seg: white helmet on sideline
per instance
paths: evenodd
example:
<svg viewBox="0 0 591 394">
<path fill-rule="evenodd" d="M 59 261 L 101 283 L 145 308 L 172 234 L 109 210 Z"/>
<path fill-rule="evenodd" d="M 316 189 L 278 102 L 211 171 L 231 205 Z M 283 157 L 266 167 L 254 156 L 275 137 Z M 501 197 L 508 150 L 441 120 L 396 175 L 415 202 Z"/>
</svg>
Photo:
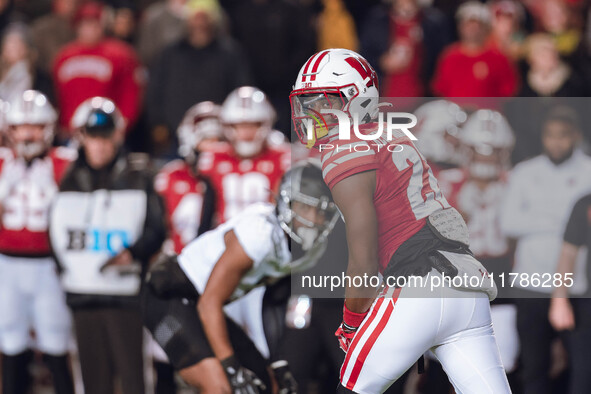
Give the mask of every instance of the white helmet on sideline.
<svg viewBox="0 0 591 394">
<path fill-rule="evenodd" d="M 45 95 L 38 91 L 34 90 L 26 90 L 18 97 L 9 102 L 6 108 L 5 116 L 6 124 L 9 127 L 8 136 L 11 141 L 11 128 L 23 125 L 43 126 L 43 137 L 41 141 L 34 141 L 12 142 L 17 155 L 27 158 L 35 157 L 41 154 L 51 146 L 54 137 L 55 129 L 55 125 L 58 117 L 57 113 Z"/>
<path fill-rule="evenodd" d="M 482 109 L 471 114 L 459 133 L 459 138 L 465 152 L 465 160 L 464 164 L 468 169 L 472 176 L 481 179 L 493 179 L 499 176 L 501 172 L 509 167 L 510 163 L 510 155 L 515 143 L 515 136 L 506 118 L 499 112 L 492 110 Z"/>
<path fill-rule="evenodd" d="M 220 112 L 220 119 L 224 127 L 224 131 L 227 139 L 232 145 L 238 155 L 245 157 L 251 157 L 259 153 L 263 148 L 266 138 L 270 134 L 276 115 L 275 111 L 264 93 L 258 88 L 247 86 L 243 86 L 230 93 L 222 105 Z M 242 140 L 236 136 L 236 126 L 247 123 L 254 124 L 260 123 L 253 140 Z"/>
<path fill-rule="evenodd" d="M 198 144 L 204 140 L 209 139 L 216 139 L 218 140 L 222 138 L 222 127 L 219 118 L 220 106 L 210 101 L 205 101 L 196 104 L 187 110 L 182 121 L 177 129 L 177 133 L 179 144 L 179 155 L 185 159 L 190 161 L 196 158 L 195 151 Z"/>
<path fill-rule="evenodd" d="M 460 125 L 467 120 L 467 114 L 456 104 L 446 100 L 436 100 L 425 103 L 415 110 L 414 113 L 417 118 L 416 134 L 415 135 L 418 139 L 415 144 L 423 155 L 430 161 L 435 163 L 456 166 L 460 165 L 462 161 L 458 138 Z"/>
</svg>

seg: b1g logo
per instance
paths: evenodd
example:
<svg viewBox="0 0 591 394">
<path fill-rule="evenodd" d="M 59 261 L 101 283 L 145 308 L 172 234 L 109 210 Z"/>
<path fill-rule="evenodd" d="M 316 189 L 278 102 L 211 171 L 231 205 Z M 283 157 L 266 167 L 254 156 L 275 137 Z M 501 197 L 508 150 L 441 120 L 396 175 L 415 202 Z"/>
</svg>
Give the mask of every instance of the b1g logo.
<svg viewBox="0 0 591 394">
<path fill-rule="evenodd" d="M 374 133 L 368 134 L 360 132 L 359 127 L 359 117 L 357 113 L 352 113 L 353 123 L 353 127 L 351 128 L 351 122 L 349 115 L 341 110 L 333 109 L 321 109 L 319 112 L 323 115 L 332 115 L 338 120 L 338 134 L 340 140 L 351 140 L 351 130 L 352 128 L 356 137 L 364 141 L 374 141 L 383 139 L 384 127 L 384 122 L 386 125 L 386 140 L 391 141 L 393 138 L 393 130 L 399 130 L 411 140 L 415 141 L 418 139 L 408 130 L 417 125 L 417 119 L 414 114 L 403 112 L 387 112 L 389 113 L 380 112 L 378 116 L 377 125 L 377 129 Z M 308 140 L 314 140 L 315 136 L 315 125 L 312 119 L 304 120 L 307 133 Z M 399 123 L 401 119 L 408 119 L 410 122 Z"/>
<path fill-rule="evenodd" d="M 117 253 L 128 246 L 129 246 L 129 234 L 126 230 L 111 229 L 107 230 L 101 229 L 67 229 L 68 239 L 67 250 L 77 250 L 79 251 L 86 250 L 94 252 L 104 252 L 106 251 L 113 255 Z"/>
</svg>

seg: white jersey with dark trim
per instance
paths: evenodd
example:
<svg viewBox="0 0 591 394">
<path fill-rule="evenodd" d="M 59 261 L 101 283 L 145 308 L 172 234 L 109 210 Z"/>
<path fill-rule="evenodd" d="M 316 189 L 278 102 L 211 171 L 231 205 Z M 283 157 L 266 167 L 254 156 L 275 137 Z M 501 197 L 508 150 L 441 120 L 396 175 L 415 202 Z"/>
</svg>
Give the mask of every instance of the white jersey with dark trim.
<svg viewBox="0 0 591 394">
<path fill-rule="evenodd" d="M 248 207 L 240 214 L 201 236 L 186 246 L 178 257 L 178 263 L 200 294 L 203 292 L 213 268 L 226 249 L 224 236 L 228 231 L 232 230 L 244 250 L 253 262 L 253 266 L 243 277 L 228 301 L 233 301 L 243 296 L 256 287 L 266 285 L 290 274 L 294 268 L 291 263 L 291 255 L 288 245 L 288 240 L 275 214 L 275 205 L 268 203 L 257 203 Z M 311 249 L 316 251 L 307 254 L 308 259 L 298 259 L 298 265 L 309 267 L 315 263 L 322 254 L 316 252 L 325 245 Z"/>
</svg>

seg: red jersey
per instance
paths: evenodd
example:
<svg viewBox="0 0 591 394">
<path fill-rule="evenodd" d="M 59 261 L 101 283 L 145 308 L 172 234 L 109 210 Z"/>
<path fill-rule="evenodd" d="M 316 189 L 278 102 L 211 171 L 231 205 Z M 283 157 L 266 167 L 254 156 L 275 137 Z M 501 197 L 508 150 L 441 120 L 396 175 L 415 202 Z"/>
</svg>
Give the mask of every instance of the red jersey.
<svg viewBox="0 0 591 394">
<path fill-rule="evenodd" d="M 155 189 L 162 197 L 164 201 L 166 210 L 167 222 L 169 229 L 169 237 L 173 245 L 174 252 L 179 254 L 188 243 L 197 237 L 199 228 L 201 224 L 202 212 L 205 194 L 208 186 L 200 177 L 196 177 L 187 163 L 183 160 L 174 160 L 166 165 L 158 174 L 155 179 Z"/>
<path fill-rule="evenodd" d="M 470 180 L 468 172 L 462 169 L 450 169 L 441 171 L 438 178 L 442 189 L 451 205 L 461 212 L 467 224 L 470 235 L 470 248 L 476 257 L 484 259 L 505 256 L 510 252 L 510 244 L 501 230 L 500 219 L 503 198 L 507 188 L 507 177 L 504 173 L 498 181 L 489 182 L 483 190 L 476 183 Z"/>
<path fill-rule="evenodd" d="M 239 213 L 247 206 L 254 203 L 273 201 L 273 192 L 277 190 L 282 176 L 291 164 L 291 153 L 288 147 L 266 147 L 257 155 L 251 158 L 240 158 L 234 152 L 230 144 L 222 143 L 215 150 L 201 153 L 199 160 L 199 173 L 209 178 L 216 195 L 216 216 L 218 224 L 224 222 Z"/>
<path fill-rule="evenodd" d="M 443 97 L 510 97 L 516 93 L 517 85 L 517 73 L 509 58 L 497 49 L 489 46 L 477 53 L 467 53 L 460 43 L 450 45 L 442 54 L 437 67 L 432 85 L 434 93 Z"/>
<path fill-rule="evenodd" d="M 116 39 L 105 39 L 95 46 L 86 46 L 76 42 L 68 44 L 57 54 L 53 70 L 53 77 L 56 87 L 56 92 L 60 110 L 60 125 L 66 129 L 70 129 L 70 121 L 76 108 L 85 100 L 91 97 L 98 96 L 106 97 L 114 101 L 129 125 L 133 124 L 139 115 L 144 79 L 144 71 L 132 47 Z"/>
<path fill-rule="evenodd" d="M 391 258 L 400 245 L 421 229 L 425 225 L 427 216 L 450 205 L 439 189 L 438 183 L 425 159 L 408 137 L 394 131 L 393 140 L 389 142 L 384 139 L 373 141 L 362 141 L 351 132 L 351 140 L 339 140 L 337 135 L 328 142 L 335 148 L 322 150 L 322 165 L 325 182 L 331 189 L 340 181 L 355 174 L 370 170 L 376 170 L 376 189 L 374 195 L 374 203 L 378 220 L 378 237 L 380 273 L 386 268 Z M 358 127 L 362 133 L 372 134 L 376 127 L 375 123 Z"/>
<path fill-rule="evenodd" d="M 48 211 L 53 198 L 57 192 L 59 183 L 70 164 L 76 157 L 76 152 L 66 148 L 54 148 L 47 155 L 33 160 L 29 165 L 21 158 L 15 157 L 10 149 L 0 148 L 0 205 L 3 209 L 0 224 L 0 253 L 19 256 L 50 256 L 50 249 L 48 235 Z"/>
</svg>

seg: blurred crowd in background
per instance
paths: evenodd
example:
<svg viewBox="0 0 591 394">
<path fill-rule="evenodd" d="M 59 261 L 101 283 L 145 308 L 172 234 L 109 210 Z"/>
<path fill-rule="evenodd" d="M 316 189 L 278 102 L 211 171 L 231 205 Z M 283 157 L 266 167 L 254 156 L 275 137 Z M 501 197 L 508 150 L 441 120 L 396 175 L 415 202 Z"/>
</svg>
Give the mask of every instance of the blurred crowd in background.
<svg viewBox="0 0 591 394">
<path fill-rule="evenodd" d="M 220 103 L 231 90 L 242 85 L 255 85 L 267 94 L 278 112 L 277 128 L 288 135 L 290 127 L 288 95 L 300 65 L 315 51 L 333 47 L 342 47 L 358 51 L 378 70 L 382 95 L 388 97 L 498 97 L 586 97 L 590 91 L 589 42 L 591 34 L 588 3 L 582 0 L 492 1 L 485 7 L 468 7 L 457 13 L 461 1 L 433 0 L 368 1 L 344 0 L 241 1 L 121 0 L 83 5 L 83 0 L 5 0 L 0 5 L 0 28 L 3 32 L 0 80 L 0 98 L 5 100 L 25 89 L 34 88 L 45 93 L 60 110 L 60 143 L 69 138 L 71 113 L 85 98 L 101 95 L 113 98 L 128 122 L 128 146 L 168 158 L 174 153 L 175 131 L 185 111 L 196 102 L 208 100 Z"/>
<path fill-rule="evenodd" d="M 291 161 L 309 156 L 295 138 L 292 147 L 289 93 L 300 68 L 315 51 L 339 46 L 360 52 L 378 71 L 381 94 L 398 109 L 413 111 L 419 120 L 416 130 L 419 148 L 430 163 L 448 200 L 466 217 L 471 234 L 473 251 L 491 272 L 556 273 L 564 244 L 575 247 L 575 255 L 588 243 L 591 218 L 584 195 L 591 193 L 591 159 L 584 152 L 590 140 L 591 68 L 591 6 L 586 0 L 492 0 L 488 2 L 447 0 L 115 0 L 100 2 L 78 0 L 0 0 L 0 100 L 11 103 L 32 88 L 44 94 L 59 113 L 53 145 L 79 147 L 81 125 L 74 116 L 77 108 L 95 95 L 110 99 L 120 112 L 124 141 L 115 145 L 129 152 L 143 152 L 151 172 L 159 172 L 155 187 L 165 204 L 170 250 L 179 251 L 196 233 L 202 220 L 188 217 L 197 212 L 214 210 L 199 199 L 182 206 L 182 197 L 170 197 L 171 193 L 205 196 L 195 171 L 207 171 L 213 189 L 226 204 L 232 199 L 226 195 L 272 186 L 269 182 L 249 187 L 222 180 L 227 172 L 265 172 L 251 161 L 275 160 L 282 171 L 287 167 L 284 158 L 264 156 L 266 148 L 291 154 Z M 521 294 L 501 298 L 493 307 L 493 321 L 502 356 L 514 393 L 583 393 L 591 387 L 591 359 L 586 351 L 591 345 L 591 315 L 588 299 L 556 302 L 551 290 L 520 282 Z M 305 329 L 288 328 L 286 342 L 287 356 L 303 393 L 332 393 L 343 357 L 332 334 L 341 320 L 342 300 L 313 299 L 311 322 Z M 255 86 L 263 91 L 273 108 L 255 118 L 224 122 L 224 116 L 200 130 L 215 130 L 205 139 L 226 140 L 234 148 L 233 159 L 213 159 L 233 163 L 231 171 L 208 163 L 197 166 L 192 150 L 208 151 L 208 144 L 186 138 L 186 126 L 195 127 L 204 119 L 218 118 L 219 107 L 194 107 L 206 101 L 221 105 L 230 93 L 243 86 Z M 404 386 L 420 393 L 450 393 L 447 379 L 438 363 L 427 356 L 427 373 L 421 376 L 410 370 L 389 392 L 402 392 Z M 225 127 L 240 122 L 274 127 L 252 154 L 242 154 Z M 161 393 L 172 392 L 177 385 L 163 362 L 155 364 Z M 580 294 L 588 294 L 583 254 L 576 276 Z M 207 220 L 215 224 L 227 219 L 217 206 Z M 333 244 L 344 245 L 343 226 L 335 228 Z M 242 200 L 269 199 L 268 190 Z M 347 259 L 337 252 L 326 259 Z M 182 182 L 173 177 L 184 167 Z M 184 233 L 171 227 L 178 223 L 185 227 Z M 3 132 L 0 145 L 11 143 Z M 589 222 L 576 221 L 587 214 Z M 5 131 L 12 124 L 2 121 Z"/>
</svg>

